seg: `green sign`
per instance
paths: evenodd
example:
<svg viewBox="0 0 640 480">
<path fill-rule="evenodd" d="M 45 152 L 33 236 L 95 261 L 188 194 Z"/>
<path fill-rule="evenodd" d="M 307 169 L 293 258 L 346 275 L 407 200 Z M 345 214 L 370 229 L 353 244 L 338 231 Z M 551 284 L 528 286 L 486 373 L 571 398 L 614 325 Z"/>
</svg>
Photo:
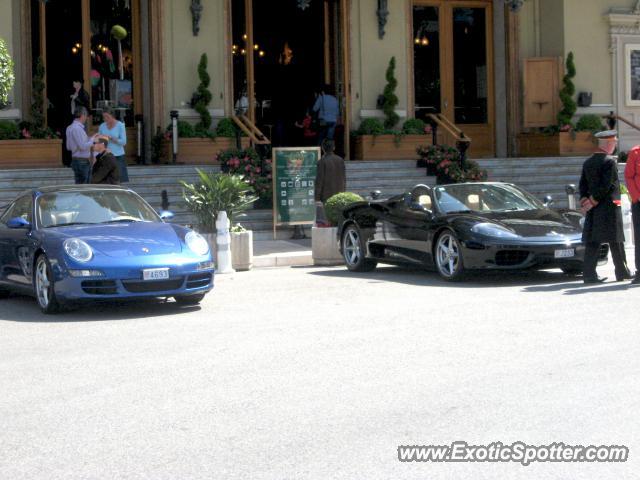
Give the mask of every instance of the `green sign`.
<svg viewBox="0 0 640 480">
<path fill-rule="evenodd" d="M 294 148 L 273 148 L 273 178 L 274 230 L 276 225 L 295 225 L 314 224 L 316 212 L 315 203 L 315 182 L 318 162 L 320 158 L 320 147 L 298 147 Z"/>
</svg>

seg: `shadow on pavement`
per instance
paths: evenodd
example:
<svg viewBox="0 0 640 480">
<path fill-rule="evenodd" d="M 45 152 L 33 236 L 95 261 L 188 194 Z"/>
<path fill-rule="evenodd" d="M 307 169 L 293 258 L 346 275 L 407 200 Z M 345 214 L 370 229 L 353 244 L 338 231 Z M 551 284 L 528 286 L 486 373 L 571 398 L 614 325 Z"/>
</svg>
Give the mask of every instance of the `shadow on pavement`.
<svg viewBox="0 0 640 480">
<path fill-rule="evenodd" d="M 34 297 L 13 294 L 7 298 L 0 301 L 3 313 L 0 318 L 0 322 L 51 323 L 86 322 L 91 322 L 121 320 L 131 320 L 179 314 L 199 311 L 201 307 L 197 306 L 183 306 L 172 301 L 166 302 L 162 299 L 151 299 L 87 303 L 69 306 L 69 310 L 53 315 L 46 315 L 41 312 Z M 11 318 L 4 318 L 7 314 L 8 306 L 11 310 Z"/>
<path fill-rule="evenodd" d="M 576 287 L 581 278 L 569 276 L 559 271 L 497 271 L 471 272 L 462 282 L 448 282 L 440 278 L 437 273 L 418 268 L 386 266 L 367 273 L 352 272 L 343 267 L 329 270 L 311 270 L 308 274 L 322 277 L 345 278 L 352 278 L 366 280 L 370 283 L 394 282 L 418 286 L 448 286 L 454 288 L 486 288 L 528 286 L 532 284 L 544 284 L 546 288 L 559 290 L 570 287 Z M 567 279 L 576 279 L 568 283 Z"/>
</svg>

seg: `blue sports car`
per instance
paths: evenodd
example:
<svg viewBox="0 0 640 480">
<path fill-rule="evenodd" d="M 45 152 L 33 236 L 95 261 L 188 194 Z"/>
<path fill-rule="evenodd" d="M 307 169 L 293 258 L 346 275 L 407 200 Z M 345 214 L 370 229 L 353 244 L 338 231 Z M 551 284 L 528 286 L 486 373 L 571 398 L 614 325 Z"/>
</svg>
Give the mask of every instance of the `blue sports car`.
<svg viewBox="0 0 640 480">
<path fill-rule="evenodd" d="M 82 301 L 147 297 L 173 297 L 179 304 L 198 304 L 213 287 L 214 265 L 206 238 L 187 228 L 163 221 L 172 215 L 167 211 L 159 215 L 136 193 L 124 187 L 96 185 L 71 186 L 42 188 L 24 193 L 4 209 L 0 217 L 0 297 L 13 290 L 34 294 L 43 313 L 54 313 L 63 309 L 66 304 Z"/>
</svg>

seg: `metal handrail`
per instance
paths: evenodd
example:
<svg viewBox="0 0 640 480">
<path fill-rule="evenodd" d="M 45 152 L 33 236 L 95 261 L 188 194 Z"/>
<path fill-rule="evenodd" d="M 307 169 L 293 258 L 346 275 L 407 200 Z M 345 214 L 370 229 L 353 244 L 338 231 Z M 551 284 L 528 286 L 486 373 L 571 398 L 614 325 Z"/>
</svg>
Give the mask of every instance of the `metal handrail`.
<svg viewBox="0 0 640 480">
<path fill-rule="evenodd" d="M 427 116 L 435 123 L 446 130 L 450 135 L 452 135 L 457 142 L 465 142 L 470 144 L 472 141 L 472 139 L 465 135 L 463 131 L 460 129 L 447 118 L 440 114 L 436 113 L 427 114 Z"/>
<path fill-rule="evenodd" d="M 270 139 L 260 131 L 258 127 L 247 117 L 244 115 L 237 116 L 235 115 L 230 116 L 234 122 L 250 139 L 254 144 L 265 145 L 271 144 Z"/>
<path fill-rule="evenodd" d="M 611 112 L 610 114 L 606 115 L 602 115 L 602 117 L 608 120 L 614 120 L 620 121 L 626 124 L 636 130 L 640 131 L 640 127 L 636 124 L 625 118 Z M 615 127 L 615 123 L 614 123 L 612 128 Z"/>
</svg>

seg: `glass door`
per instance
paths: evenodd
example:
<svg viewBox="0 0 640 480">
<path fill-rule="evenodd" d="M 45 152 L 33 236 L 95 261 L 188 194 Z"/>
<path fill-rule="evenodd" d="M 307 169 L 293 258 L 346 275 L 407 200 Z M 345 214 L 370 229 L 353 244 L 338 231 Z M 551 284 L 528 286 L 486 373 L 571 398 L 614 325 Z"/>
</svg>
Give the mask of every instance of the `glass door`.
<svg viewBox="0 0 640 480">
<path fill-rule="evenodd" d="M 413 81 L 414 117 L 423 119 L 430 113 L 440 113 L 467 135 L 472 140 L 470 152 L 473 157 L 490 156 L 494 154 L 493 90 L 491 10 L 491 3 L 485 0 L 472 0 L 460 1 L 435 0 L 426 2 L 416 2 L 413 6 Z M 445 136 L 443 141 L 451 145 L 454 140 Z"/>
</svg>

